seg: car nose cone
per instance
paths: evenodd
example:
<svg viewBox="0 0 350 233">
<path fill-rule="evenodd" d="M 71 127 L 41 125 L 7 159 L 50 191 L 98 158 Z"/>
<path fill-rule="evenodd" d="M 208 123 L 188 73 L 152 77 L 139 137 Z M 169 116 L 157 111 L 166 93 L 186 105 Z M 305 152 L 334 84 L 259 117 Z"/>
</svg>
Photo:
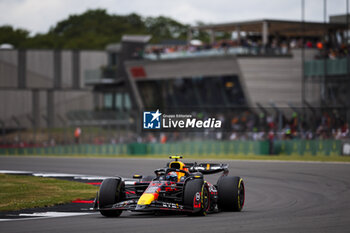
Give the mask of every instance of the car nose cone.
<svg viewBox="0 0 350 233">
<path fill-rule="evenodd" d="M 142 210 L 146 208 L 146 205 L 136 205 L 135 211 L 136 210 Z"/>
</svg>

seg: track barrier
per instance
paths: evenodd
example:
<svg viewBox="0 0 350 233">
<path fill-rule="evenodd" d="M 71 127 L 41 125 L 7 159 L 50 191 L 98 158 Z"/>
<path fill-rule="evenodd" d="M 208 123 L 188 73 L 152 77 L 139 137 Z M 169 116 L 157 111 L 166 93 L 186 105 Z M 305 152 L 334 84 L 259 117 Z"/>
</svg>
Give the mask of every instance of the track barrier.
<svg viewBox="0 0 350 233">
<path fill-rule="evenodd" d="M 72 155 L 76 154 L 83 155 L 131 155 L 166 155 L 173 154 L 205 156 L 225 155 L 229 156 L 234 155 L 267 155 L 271 152 L 277 155 L 298 155 L 303 156 L 307 155 L 318 156 L 337 156 L 342 154 L 342 142 L 339 140 L 282 140 L 280 141 L 274 141 L 272 145 L 267 141 L 212 141 L 190 142 L 171 142 L 163 144 L 159 143 L 140 143 L 118 144 L 105 144 L 99 145 L 81 144 L 65 145 L 42 147 L 10 148 L 0 148 L 0 154 L 5 155 Z M 273 148 L 270 152 L 270 145 Z"/>
</svg>

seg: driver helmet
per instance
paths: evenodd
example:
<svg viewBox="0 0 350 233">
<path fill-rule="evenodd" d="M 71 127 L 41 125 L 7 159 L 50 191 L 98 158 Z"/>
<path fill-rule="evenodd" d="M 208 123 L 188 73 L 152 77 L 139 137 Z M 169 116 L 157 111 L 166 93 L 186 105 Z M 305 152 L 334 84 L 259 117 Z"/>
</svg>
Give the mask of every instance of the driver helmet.
<svg viewBox="0 0 350 233">
<path fill-rule="evenodd" d="M 178 179 L 177 173 L 175 172 L 169 172 L 166 177 L 166 180 L 173 181 L 175 181 L 175 183 Z"/>
</svg>

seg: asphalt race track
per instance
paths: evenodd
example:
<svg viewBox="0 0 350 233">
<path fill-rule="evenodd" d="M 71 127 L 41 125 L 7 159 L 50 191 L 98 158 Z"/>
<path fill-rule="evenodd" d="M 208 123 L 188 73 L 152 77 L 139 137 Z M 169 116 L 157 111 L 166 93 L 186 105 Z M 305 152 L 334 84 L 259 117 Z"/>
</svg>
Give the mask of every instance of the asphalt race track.
<svg viewBox="0 0 350 233">
<path fill-rule="evenodd" d="M 224 212 L 203 217 L 191 217 L 180 215 L 165 215 L 155 216 L 151 214 L 142 214 L 125 212 L 118 218 L 105 218 L 98 214 L 79 216 L 10 221 L 0 222 L 0 232 L 139 232 L 202 232 L 325 232 L 350 232 L 350 163 L 317 163 L 283 162 L 235 161 L 229 161 L 230 167 L 230 174 L 243 177 L 246 189 L 246 200 L 243 212 Z M 0 170 L 28 170 L 38 172 L 51 172 L 109 176 L 118 175 L 129 177 L 135 174 L 151 175 L 153 170 L 164 166 L 167 160 L 113 159 L 72 158 L 6 157 L 0 157 Z M 206 176 L 208 181 L 215 182 L 217 176 Z"/>
</svg>

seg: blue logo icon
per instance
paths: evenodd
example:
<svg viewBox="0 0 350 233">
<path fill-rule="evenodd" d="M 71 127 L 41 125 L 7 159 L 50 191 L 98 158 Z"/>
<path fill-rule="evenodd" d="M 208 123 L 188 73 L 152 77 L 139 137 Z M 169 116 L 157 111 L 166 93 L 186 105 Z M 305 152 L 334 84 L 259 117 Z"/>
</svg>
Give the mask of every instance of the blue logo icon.
<svg viewBox="0 0 350 233">
<path fill-rule="evenodd" d="M 161 114 L 163 114 L 158 111 L 160 110 L 155 111 L 157 112 L 144 112 L 143 115 L 143 128 L 146 129 L 160 129 L 161 127 Z"/>
</svg>

